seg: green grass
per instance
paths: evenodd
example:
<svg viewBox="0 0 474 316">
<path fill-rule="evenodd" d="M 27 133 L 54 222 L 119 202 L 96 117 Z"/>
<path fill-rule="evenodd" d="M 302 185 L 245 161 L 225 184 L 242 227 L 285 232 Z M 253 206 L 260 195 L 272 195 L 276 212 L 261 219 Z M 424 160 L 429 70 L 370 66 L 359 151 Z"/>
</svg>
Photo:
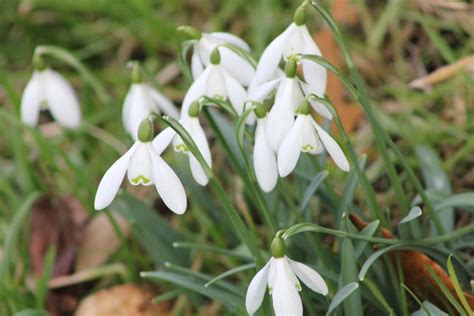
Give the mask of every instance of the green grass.
<svg viewBox="0 0 474 316">
<path fill-rule="evenodd" d="M 204 188 L 195 184 L 189 172 L 186 159 L 168 151 L 165 156 L 183 180 L 190 205 L 186 215 L 177 217 L 155 205 L 156 193 L 150 192 L 138 200 L 136 189 L 120 195 L 111 207 L 130 222 L 132 230 L 131 237 L 109 261 L 126 263 L 129 280 L 142 281 L 139 272 L 150 271 L 142 275 L 166 293 L 156 300 L 171 300 L 176 316 L 186 310 L 178 298 L 183 296 L 191 314 L 205 313 L 204 306 L 214 301 L 222 305 L 221 314 L 244 313 L 245 290 L 254 274 L 253 263 L 259 266 L 269 258 L 269 246 L 275 231 L 284 230 L 289 256 L 316 268 L 328 283 L 330 291 L 327 299 L 304 288 L 302 297 L 309 315 L 324 315 L 329 309 L 342 316 L 359 305 L 358 315 L 383 314 L 406 315 L 419 309 L 423 298 L 413 299 L 396 277 L 400 272 L 396 265 L 386 267 L 379 256 L 398 249 L 423 251 L 456 277 L 456 290 L 467 285 L 474 274 L 474 259 L 472 255 L 474 196 L 473 189 L 474 141 L 473 80 L 471 75 L 461 73 L 425 92 L 409 88 L 408 83 L 422 74 L 474 53 L 473 31 L 465 26 L 454 11 L 450 20 L 407 1 L 370 4 L 354 0 L 362 15 L 357 26 L 335 23 L 326 12 L 326 3 L 309 13 L 308 24 L 311 32 L 330 28 L 343 53 L 345 65 L 342 69 L 333 68 L 325 59 L 312 58 L 335 72 L 348 89 L 349 98 L 363 107 L 365 119 L 356 131 L 346 134 L 340 121 L 336 121 L 342 145 L 351 163 L 352 170 L 347 176 L 334 167 L 326 156 L 302 157 L 292 177 L 281 180 L 273 193 L 265 194 L 257 189 L 246 153 L 252 148 L 245 126 L 224 113 L 206 112 L 203 118 L 211 139 L 214 163 L 210 185 Z M 94 217 L 93 201 L 98 182 L 105 171 L 132 142 L 122 128 L 121 107 L 131 79 L 126 62 L 138 59 L 165 93 L 179 105 L 188 85 L 183 76 L 173 77 L 163 85 L 155 79 L 162 69 L 178 62 L 177 25 L 189 24 L 205 31 L 230 31 L 247 40 L 254 49 L 252 57 L 257 58 L 269 41 L 287 26 L 298 4 L 272 0 L 250 1 L 139 1 L 86 0 L 76 1 L 42 0 L 25 1 L 2 0 L 0 6 L 0 216 L 0 315 L 11 315 L 30 308 L 42 309 L 45 286 L 51 267 L 47 264 L 36 292 L 26 283 L 31 272 L 28 250 L 29 213 L 32 200 L 40 191 L 56 198 L 73 193 Z M 37 45 L 51 45 L 65 49 L 81 62 L 70 65 L 53 57 L 46 60 L 73 82 L 80 100 L 84 118 L 81 128 L 52 137 L 22 125 L 19 119 L 19 103 L 22 91 L 32 72 L 31 59 Z M 372 224 L 360 234 L 347 218 L 348 213 L 358 214 Z M 381 225 L 389 229 L 398 239 L 382 240 L 375 228 Z M 113 278 L 94 285 L 122 283 L 124 278 Z M 420 205 L 422 214 L 408 212 L 416 205 Z M 55 252 L 50 250 L 47 262 L 53 261 Z M 268 314 L 271 308 L 267 298 L 264 309 Z M 462 301 L 455 308 L 468 310 Z M 325 99 L 326 106 L 332 108 L 331 100 Z M 397 225 L 405 217 L 406 224 Z"/>
</svg>

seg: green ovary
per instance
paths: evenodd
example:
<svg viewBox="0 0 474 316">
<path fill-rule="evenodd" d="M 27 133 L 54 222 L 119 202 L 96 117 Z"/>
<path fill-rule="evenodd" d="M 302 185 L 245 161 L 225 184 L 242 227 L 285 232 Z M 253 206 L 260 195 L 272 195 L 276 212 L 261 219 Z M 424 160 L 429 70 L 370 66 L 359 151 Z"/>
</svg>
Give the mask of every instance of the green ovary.
<svg viewBox="0 0 474 316">
<path fill-rule="evenodd" d="M 148 184 L 150 181 L 151 180 L 147 178 L 142 175 L 140 175 L 137 177 L 132 179 L 132 182 L 135 184 L 141 183 L 140 182 L 141 179 L 144 184 Z"/>
</svg>

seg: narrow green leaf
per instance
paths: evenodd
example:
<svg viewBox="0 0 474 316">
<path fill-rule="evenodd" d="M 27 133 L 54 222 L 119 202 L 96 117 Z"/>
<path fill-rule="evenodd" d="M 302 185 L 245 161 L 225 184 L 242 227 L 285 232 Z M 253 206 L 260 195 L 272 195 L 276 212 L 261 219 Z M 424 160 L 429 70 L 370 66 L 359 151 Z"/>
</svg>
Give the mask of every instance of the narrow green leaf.
<svg viewBox="0 0 474 316">
<path fill-rule="evenodd" d="M 391 251 L 399 249 L 405 246 L 406 245 L 400 244 L 397 244 L 390 246 L 381 249 L 372 254 L 364 263 L 361 268 L 359 274 L 359 280 L 363 281 L 365 277 L 365 276 L 369 269 L 373 264 L 375 262 L 383 255 Z"/>
<path fill-rule="evenodd" d="M 316 191 L 322 183 L 324 180 L 329 174 L 328 170 L 324 170 L 316 174 L 308 186 L 306 190 L 303 195 L 303 197 L 300 204 L 299 209 L 300 213 L 301 211 L 302 213 L 307 206 L 310 200 L 314 195 Z"/>
<path fill-rule="evenodd" d="M 227 271 L 219 275 L 207 282 L 204 286 L 207 287 L 220 280 L 234 274 L 244 271 L 254 268 L 255 268 L 255 264 L 254 263 L 250 263 L 245 265 L 239 266 L 237 267 Z"/>
<path fill-rule="evenodd" d="M 474 315 L 474 313 L 466 299 L 466 298 L 460 284 L 452 263 L 452 255 L 449 255 L 447 263 L 448 273 L 452 281 L 455 290 L 457 295 L 468 315 Z"/>
<path fill-rule="evenodd" d="M 428 301 L 424 301 L 420 307 L 420 309 L 412 314 L 411 316 L 448 316 L 450 315 L 446 313 L 440 309 L 435 305 Z"/>
<path fill-rule="evenodd" d="M 375 220 L 367 225 L 360 233 L 362 235 L 368 237 L 372 237 L 375 233 L 379 227 L 380 223 L 380 221 L 379 220 Z M 365 241 L 360 241 L 356 244 L 355 249 L 355 257 L 356 261 L 360 258 L 363 252 L 369 243 Z"/>
<path fill-rule="evenodd" d="M 385 309 L 390 316 L 395 315 L 393 308 L 390 305 L 387 301 L 384 295 L 380 290 L 377 285 L 368 278 L 365 278 L 363 282 L 366 287 L 370 290 L 372 294 Z"/>
<path fill-rule="evenodd" d="M 422 210 L 418 207 L 413 207 L 406 216 L 402 219 L 400 221 L 398 225 L 404 224 L 409 222 L 413 220 L 422 215 Z"/>
<path fill-rule="evenodd" d="M 46 295 L 48 290 L 48 282 L 51 278 L 54 266 L 56 255 L 55 245 L 51 245 L 48 250 L 45 257 L 44 263 L 43 272 L 40 278 L 36 282 L 35 288 L 36 300 L 36 309 L 44 309 Z"/>
<path fill-rule="evenodd" d="M 182 294 L 187 292 L 187 290 L 185 289 L 180 288 L 178 289 L 166 292 L 158 296 L 157 296 L 153 299 L 153 303 L 155 304 L 159 304 L 166 301 L 173 299 L 178 296 Z"/>
<path fill-rule="evenodd" d="M 359 287 L 358 283 L 354 282 L 350 282 L 352 283 L 347 284 L 338 291 L 334 297 L 330 304 L 327 312 L 326 315 L 330 315 L 337 307 Z"/>
<path fill-rule="evenodd" d="M 354 249 L 351 240 L 347 238 L 343 238 L 340 256 L 341 260 L 341 268 L 342 284 L 357 283 L 357 261 L 353 259 L 355 258 Z M 353 290 L 355 291 L 343 302 L 344 312 L 346 315 L 361 316 L 363 315 L 362 300 L 360 291 Z"/>
<path fill-rule="evenodd" d="M 25 309 L 15 314 L 15 316 L 50 316 L 50 314 L 44 310 L 38 309 Z"/>
</svg>

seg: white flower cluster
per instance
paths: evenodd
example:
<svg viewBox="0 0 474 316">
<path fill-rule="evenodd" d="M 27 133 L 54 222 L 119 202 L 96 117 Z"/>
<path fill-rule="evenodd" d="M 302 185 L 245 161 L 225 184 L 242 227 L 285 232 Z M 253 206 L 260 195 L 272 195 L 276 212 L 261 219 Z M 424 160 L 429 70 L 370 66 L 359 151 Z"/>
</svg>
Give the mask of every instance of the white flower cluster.
<svg viewBox="0 0 474 316">
<path fill-rule="evenodd" d="M 212 167 L 212 159 L 208 141 L 199 119 L 201 108 L 206 105 L 204 99 L 228 103 L 238 116 L 243 113 L 246 104 L 254 104 L 254 112 L 246 120 L 251 126 L 256 122 L 253 155 L 253 165 L 257 180 L 262 190 L 268 192 L 274 189 L 279 177 L 285 177 L 293 171 L 302 151 L 316 156 L 326 150 L 340 170 L 349 171 L 349 164 L 343 152 L 335 140 L 318 124 L 311 114 L 311 109 L 327 120 L 332 120 L 332 113 L 312 96 L 324 97 L 327 75 L 325 68 L 300 56 L 305 55 L 322 55 L 305 24 L 304 7 L 300 7 L 295 14 L 294 22 L 268 45 L 255 68 L 246 56 L 250 51 L 249 46 L 241 39 L 229 33 L 201 33 L 190 26 L 178 29 L 188 37 L 184 53 L 191 49 L 191 71 L 194 80 L 186 94 L 179 112 L 171 101 L 147 83 L 135 78 L 125 99 L 122 114 L 124 128 L 135 141 L 132 147 L 107 170 L 99 184 L 94 205 L 97 210 L 106 208 L 114 199 L 125 176 L 132 185 L 154 185 L 165 204 L 175 213 L 183 215 L 187 206 L 186 193 L 180 180 L 172 169 L 161 157 L 162 152 L 171 144 L 174 150 L 188 155 L 191 172 L 197 183 L 205 187 L 209 180 L 202 166 L 177 133 L 169 127 L 153 138 L 153 116 L 163 113 L 178 120 L 192 138 L 208 166 Z M 295 275 L 316 292 L 326 295 L 328 290 L 324 281 L 315 271 L 280 254 L 272 259 L 253 279 L 248 291 L 246 304 L 249 314 L 254 313 L 262 301 L 267 283 L 273 298 L 273 303 L 276 315 L 303 315 L 301 300 L 297 292 L 301 287 Z M 58 73 L 43 66 L 37 68 L 26 88 L 21 103 L 21 115 L 24 123 L 32 126 L 37 124 L 40 110 L 47 107 L 59 124 L 67 128 L 78 128 L 81 118 L 78 101 L 70 84 Z M 303 74 L 301 78 L 296 75 L 300 64 Z"/>
</svg>

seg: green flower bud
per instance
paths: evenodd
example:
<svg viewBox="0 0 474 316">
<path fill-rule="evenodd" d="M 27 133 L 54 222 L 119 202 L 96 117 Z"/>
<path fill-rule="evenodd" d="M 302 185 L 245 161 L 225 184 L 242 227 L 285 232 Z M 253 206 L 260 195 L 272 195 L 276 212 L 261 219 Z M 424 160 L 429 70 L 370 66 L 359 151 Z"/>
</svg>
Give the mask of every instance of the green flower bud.
<svg viewBox="0 0 474 316">
<path fill-rule="evenodd" d="M 310 106 L 309 101 L 305 98 L 301 103 L 296 110 L 296 113 L 300 114 L 307 115 L 310 113 Z"/>
<path fill-rule="evenodd" d="M 212 51 L 212 52 L 210 56 L 210 60 L 211 64 L 216 65 L 220 64 L 221 60 L 220 54 L 217 47 Z"/>
<path fill-rule="evenodd" d="M 138 139 L 142 142 L 151 142 L 153 138 L 154 134 L 153 125 L 152 121 L 150 119 L 146 118 L 140 123 L 138 131 Z"/>
<path fill-rule="evenodd" d="M 259 103 L 254 110 L 254 112 L 259 119 L 264 118 L 267 114 L 267 106 L 266 106 L 263 104 Z"/>
<path fill-rule="evenodd" d="M 179 26 L 177 29 L 178 33 L 179 33 L 183 34 L 186 38 L 194 40 L 198 40 L 202 37 L 202 33 L 197 29 L 191 26 Z"/>
<path fill-rule="evenodd" d="M 34 69 L 38 71 L 42 71 L 46 69 L 46 64 L 43 59 L 39 53 L 34 53 L 33 57 L 33 61 L 32 61 Z"/>
<path fill-rule="evenodd" d="M 285 245 L 283 240 L 279 237 L 275 237 L 272 242 L 271 245 L 271 253 L 274 258 L 281 258 L 285 256 Z"/>
<path fill-rule="evenodd" d="M 200 113 L 201 109 L 201 105 L 199 101 L 196 100 L 192 102 L 188 110 L 188 113 L 189 117 L 198 117 Z"/>
<path fill-rule="evenodd" d="M 306 20 L 306 14 L 305 5 L 303 4 L 296 9 L 294 16 L 294 22 L 297 26 L 301 26 L 305 24 Z"/>
<path fill-rule="evenodd" d="M 285 69 L 285 74 L 287 78 L 294 78 L 296 75 L 297 65 L 295 61 L 291 59 L 290 59 L 286 62 Z"/>
</svg>

